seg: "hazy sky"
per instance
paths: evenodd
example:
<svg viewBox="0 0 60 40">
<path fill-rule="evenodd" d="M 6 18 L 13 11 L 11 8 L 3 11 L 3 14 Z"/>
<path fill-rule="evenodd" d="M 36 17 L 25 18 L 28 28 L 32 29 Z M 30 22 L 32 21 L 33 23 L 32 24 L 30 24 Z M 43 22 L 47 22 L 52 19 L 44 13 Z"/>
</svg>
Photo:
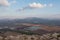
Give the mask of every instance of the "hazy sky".
<svg viewBox="0 0 60 40">
<path fill-rule="evenodd" d="M 60 0 L 0 0 L 0 18 L 23 18 L 30 17 L 34 17 L 47 18 L 60 18 Z"/>
</svg>

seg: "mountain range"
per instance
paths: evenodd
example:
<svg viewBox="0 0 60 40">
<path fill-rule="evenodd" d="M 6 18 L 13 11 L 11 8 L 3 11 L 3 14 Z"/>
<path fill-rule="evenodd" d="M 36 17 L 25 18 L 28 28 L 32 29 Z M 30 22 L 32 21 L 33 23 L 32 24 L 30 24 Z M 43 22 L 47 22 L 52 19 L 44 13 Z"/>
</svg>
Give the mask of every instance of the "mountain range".
<svg viewBox="0 0 60 40">
<path fill-rule="evenodd" d="M 0 26 L 3 25 L 11 25 L 17 23 L 26 23 L 39 24 L 47 25 L 54 26 L 60 26 L 60 20 L 55 19 L 55 20 L 50 19 L 46 19 L 33 17 L 31 18 L 19 19 L 11 19 L 13 20 L 9 19 L 1 19 L 0 22 Z"/>
<path fill-rule="evenodd" d="M 11 31 L 9 30 L 13 31 L 17 31 L 15 30 L 19 31 L 23 31 L 24 32 L 22 33 L 27 32 L 39 33 L 43 34 L 44 33 L 48 33 L 52 32 L 50 33 L 56 32 L 60 32 L 60 20 L 55 19 L 57 20 L 53 19 L 55 20 L 50 19 L 46 19 L 33 17 L 31 18 L 19 19 L 0 19 L 0 31 L 5 31 L 7 28 L 7 31 Z"/>
</svg>

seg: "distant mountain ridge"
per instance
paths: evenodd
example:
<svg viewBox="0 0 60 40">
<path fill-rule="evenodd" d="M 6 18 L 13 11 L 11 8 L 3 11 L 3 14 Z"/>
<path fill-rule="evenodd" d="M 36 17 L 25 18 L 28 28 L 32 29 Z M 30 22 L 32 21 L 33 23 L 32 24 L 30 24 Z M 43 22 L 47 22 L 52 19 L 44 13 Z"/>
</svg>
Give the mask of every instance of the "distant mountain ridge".
<svg viewBox="0 0 60 40">
<path fill-rule="evenodd" d="M 0 20 L 0 25 L 2 24 L 6 25 L 4 24 L 9 24 L 22 23 L 29 23 L 38 24 L 49 25 L 56 26 L 60 26 L 60 20 L 53 20 L 40 18 L 32 17 L 28 18 L 22 19 L 11 19 L 13 20 L 9 19 L 4 19 Z"/>
</svg>

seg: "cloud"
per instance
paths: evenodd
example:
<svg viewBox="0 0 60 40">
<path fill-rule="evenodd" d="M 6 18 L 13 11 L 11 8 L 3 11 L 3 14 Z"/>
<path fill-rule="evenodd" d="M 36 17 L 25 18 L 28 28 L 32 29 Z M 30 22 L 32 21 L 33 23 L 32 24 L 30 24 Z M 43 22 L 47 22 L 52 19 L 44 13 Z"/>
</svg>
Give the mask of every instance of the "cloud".
<svg viewBox="0 0 60 40">
<path fill-rule="evenodd" d="M 9 6 L 16 3 L 16 0 L 12 0 L 11 2 L 8 2 L 8 0 L 0 0 L 0 6 Z"/>
<path fill-rule="evenodd" d="M 36 2 L 29 4 L 29 7 L 34 8 L 43 8 L 45 6 L 39 3 L 34 3 Z"/>
<path fill-rule="evenodd" d="M 28 9 L 32 9 L 43 8 L 47 6 L 46 4 L 42 4 L 34 2 L 32 4 L 31 2 L 28 6 L 18 9 L 18 11 L 22 11 Z"/>
<path fill-rule="evenodd" d="M 9 6 L 11 4 L 7 1 L 9 0 L 0 0 L 0 6 Z"/>
</svg>

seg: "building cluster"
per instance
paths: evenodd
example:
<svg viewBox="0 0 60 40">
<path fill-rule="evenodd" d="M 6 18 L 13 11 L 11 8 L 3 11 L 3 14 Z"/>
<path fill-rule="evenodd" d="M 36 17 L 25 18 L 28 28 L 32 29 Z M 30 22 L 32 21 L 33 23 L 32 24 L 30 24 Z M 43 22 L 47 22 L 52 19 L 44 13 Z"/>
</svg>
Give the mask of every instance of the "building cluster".
<svg viewBox="0 0 60 40">
<path fill-rule="evenodd" d="M 9 34 L 5 35 L 1 35 L 0 37 L 0 40 L 60 40 L 60 34 L 59 33 L 55 33 L 53 34 L 49 34 L 37 35 L 27 35 L 23 34 L 13 35 L 7 35 Z"/>
</svg>

